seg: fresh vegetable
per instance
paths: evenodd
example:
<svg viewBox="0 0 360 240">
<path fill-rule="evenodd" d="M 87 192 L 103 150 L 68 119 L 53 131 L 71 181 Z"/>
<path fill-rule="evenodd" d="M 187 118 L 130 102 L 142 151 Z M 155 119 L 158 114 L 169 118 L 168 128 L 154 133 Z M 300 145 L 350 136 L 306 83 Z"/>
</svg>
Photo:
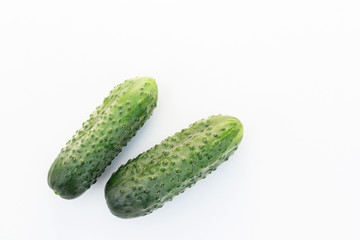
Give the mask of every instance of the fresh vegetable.
<svg viewBox="0 0 360 240">
<path fill-rule="evenodd" d="M 151 115 L 157 103 L 157 86 L 153 78 L 142 77 L 127 80 L 115 87 L 101 105 L 97 107 L 94 113 L 90 115 L 90 119 L 83 123 L 82 127 L 72 138 L 61 151 L 53 163 L 48 174 L 48 184 L 57 194 L 66 199 L 72 199 L 78 197 L 88 189 L 104 171 L 111 162 Z"/>
<path fill-rule="evenodd" d="M 243 136 L 243 128 L 241 123 L 236 117 L 218 115 L 196 122 L 189 127 L 164 140 L 164 141 L 138 156 L 119 168 L 111 177 L 107 183 L 105 189 L 105 196 L 107 204 L 111 212 L 115 215 L 122 218 L 132 218 L 146 215 L 158 208 L 162 207 L 165 202 L 170 201 L 174 197 L 214 170 L 231 156 L 237 148 Z"/>
</svg>

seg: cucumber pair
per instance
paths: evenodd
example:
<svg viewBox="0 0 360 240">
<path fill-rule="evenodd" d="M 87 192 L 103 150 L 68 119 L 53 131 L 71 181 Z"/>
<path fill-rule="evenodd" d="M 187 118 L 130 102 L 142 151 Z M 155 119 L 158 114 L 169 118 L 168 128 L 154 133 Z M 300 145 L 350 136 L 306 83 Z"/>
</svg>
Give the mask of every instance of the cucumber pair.
<svg viewBox="0 0 360 240">
<path fill-rule="evenodd" d="M 196 122 L 189 127 L 166 139 L 157 145 L 121 166 L 111 177 L 105 186 L 105 196 L 108 207 L 114 215 L 123 218 L 131 218 L 146 215 L 158 208 L 214 170 L 235 151 L 243 136 L 243 128 L 241 123 L 236 117 L 218 115 Z M 48 184 L 57 194 L 66 199 L 72 199 L 78 197 L 88 189 L 104 171 L 105 169 L 151 115 L 157 103 L 158 90 L 154 79 L 145 77 L 127 80 L 113 89 L 110 94 L 83 125 L 61 151 L 53 163 L 48 174 Z"/>
</svg>

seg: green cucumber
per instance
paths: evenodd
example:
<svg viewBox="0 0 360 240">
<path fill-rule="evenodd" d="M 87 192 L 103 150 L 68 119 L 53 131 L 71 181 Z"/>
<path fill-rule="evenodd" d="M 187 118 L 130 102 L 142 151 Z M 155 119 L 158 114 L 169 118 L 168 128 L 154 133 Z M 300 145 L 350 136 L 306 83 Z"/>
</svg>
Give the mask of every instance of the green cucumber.
<svg viewBox="0 0 360 240">
<path fill-rule="evenodd" d="M 78 197 L 94 184 L 99 176 L 103 173 L 105 169 L 134 135 L 137 131 L 151 115 L 157 103 L 157 86 L 154 79 L 145 77 L 143 78 L 136 78 L 127 80 L 113 89 L 110 94 L 96 110 L 90 115 L 90 119 L 83 123 L 82 127 L 72 138 L 61 151 L 53 163 L 48 174 L 48 184 L 57 194 L 66 199 L 72 199 Z"/>
<path fill-rule="evenodd" d="M 162 207 L 165 202 L 172 200 L 173 197 L 183 192 L 186 188 L 190 187 L 197 181 L 213 171 L 222 163 L 228 159 L 234 152 L 237 148 L 243 136 L 243 127 L 240 121 L 236 117 L 218 115 L 196 122 L 189 127 L 164 140 L 158 145 L 132 159 L 126 164 L 121 166 L 111 177 L 107 183 L 105 189 L 105 196 L 107 204 L 111 212 L 116 216 L 123 218 L 132 218 L 146 215 L 158 208 Z"/>
</svg>

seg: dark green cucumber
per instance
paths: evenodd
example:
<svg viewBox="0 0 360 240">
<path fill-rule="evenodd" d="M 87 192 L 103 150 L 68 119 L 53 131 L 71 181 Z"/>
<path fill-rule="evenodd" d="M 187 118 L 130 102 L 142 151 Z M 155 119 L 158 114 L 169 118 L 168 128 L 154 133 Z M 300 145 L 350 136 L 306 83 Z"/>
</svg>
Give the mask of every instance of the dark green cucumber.
<svg viewBox="0 0 360 240">
<path fill-rule="evenodd" d="M 197 181 L 213 171 L 222 163 L 228 159 L 234 152 L 237 148 L 243 136 L 243 128 L 241 123 L 236 117 L 218 115 L 192 124 L 189 128 L 185 129 L 166 139 L 160 144 L 141 154 L 124 165 L 119 168 L 111 177 L 107 183 L 105 189 L 105 196 L 107 204 L 111 212 L 115 215 L 122 218 L 132 218 L 146 215 L 159 208 L 166 202 L 193 185 Z"/>
<path fill-rule="evenodd" d="M 48 184 L 57 194 L 66 199 L 72 199 L 78 197 L 88 189 L 104 171 L 106 168 L 137 131 L 151 115 L 157 103 L 157 86 L 154 80 L 150 78 L 135 78 L 127 80 L 113 89 L 108 97 L 104 100 L 102 105 L 98 106 L 93 114 L 90 115 L 90 119 L 83 123 L 83 127 L 77 132 L 61 151 L 53 163 L 48 174 Z"/>
</svg>

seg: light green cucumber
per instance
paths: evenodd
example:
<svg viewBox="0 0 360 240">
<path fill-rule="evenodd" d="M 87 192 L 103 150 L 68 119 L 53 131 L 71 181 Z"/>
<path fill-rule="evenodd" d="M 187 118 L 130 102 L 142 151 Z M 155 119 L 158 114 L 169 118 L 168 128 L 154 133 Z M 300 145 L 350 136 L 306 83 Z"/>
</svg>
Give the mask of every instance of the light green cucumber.
<svg viewBox="0 0 360 240">
<path fill-rule="evenodd" d="M 142 77 L 126 80 L 124 83 L 120 84 L 113 89 L 110 94 L 96 110 L 90 115 L 90 119 L 83 123 L 83 125 L 61 151 L 53 163 L 48 174 L 48 184 L 57 194 L 66 199 L 72 199 L 78 197 L 88 189 L 104 171 L 111 162 L 151 115 L 157 103 L 157 86 L 153 78 Z"/>
</svg>

